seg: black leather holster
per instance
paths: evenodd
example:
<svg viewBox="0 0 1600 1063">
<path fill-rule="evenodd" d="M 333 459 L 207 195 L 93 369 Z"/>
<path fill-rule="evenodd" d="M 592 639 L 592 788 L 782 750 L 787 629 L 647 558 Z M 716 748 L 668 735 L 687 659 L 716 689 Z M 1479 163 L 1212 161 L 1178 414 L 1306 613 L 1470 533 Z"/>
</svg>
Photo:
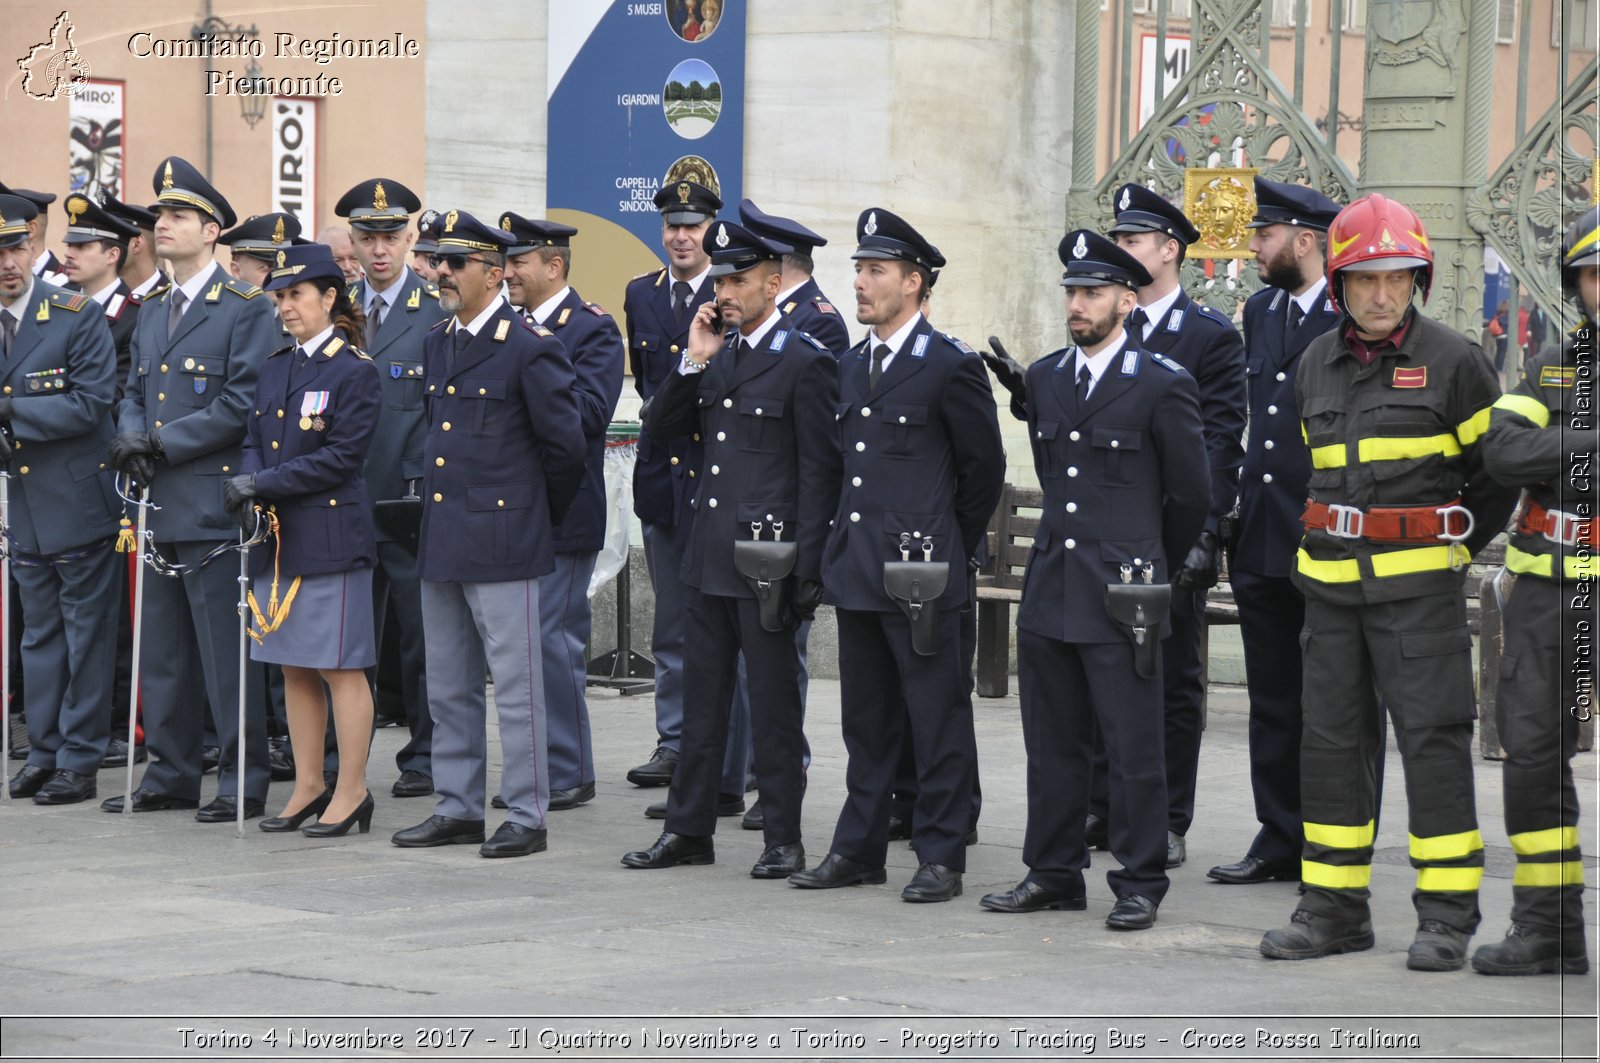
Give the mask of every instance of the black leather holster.
<svg viewBox="0 0 1600 1063">
<path fill-rule="evenodd" d="M 1133 647 L 1136 674 L 1148 680 L 1156 675 L 1162 624 L 1170 609 L 1172 590 L 1169 584 L 1110 584 L 1106 586 L 1105 603 L 1107 613 L 1128 637 Z"/>
<path fill-rule="evenodd" d="M 734 563 L 736 571 L 747 582 L 754 592 L 763 629 L 774 633 L 786 630 L 784 622 L 791 591 L 789 577 L 793 572 L 797 561 L 798 543 L 751 540 L 736 540 L 734 544 Z"/>
<path fill-rule="evenodd" d="M 394 540 L 398 542 L 414 555 L 418 553 L 422 515 L 422 499 L 416 496 L 409 496 L 398 499 L 377 500 L 374 507 L 374 523 Z"/>
<path fill-rule="evenodd" d="M 937 609 L 933 604 L 946 590 L 949 579 L 949 562 L 942 562 L 901 560 L 884 562 L 884 585 L 886 591 L 910 621 L 913 650 L 921 656 L 935 656 L 939 651 L 937 640 Z"/>
</svg>

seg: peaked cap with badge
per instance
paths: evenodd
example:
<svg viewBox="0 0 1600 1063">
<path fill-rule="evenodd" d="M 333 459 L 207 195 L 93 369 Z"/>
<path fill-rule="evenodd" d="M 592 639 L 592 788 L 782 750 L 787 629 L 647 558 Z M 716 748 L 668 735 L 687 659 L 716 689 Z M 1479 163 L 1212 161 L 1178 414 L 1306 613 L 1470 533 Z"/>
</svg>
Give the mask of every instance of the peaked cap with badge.
<svg viewBox="0 0 1600 1063">
<path fill-rule="evenodd" d="M 506 248 L 508 255 L 521 255 L 542 247 L 570 248 L 570 238 L 579 232 L 575 227 L 552 221 L 529 219 L 509 211 L 500 215 L 499 224 L 501 230 L 512 235 L 514 241 Z"/>
<path fill-rule="evenodd" d="M 1115 222 L 1108 231 L 1112 233 L 1158 232 L 1177 240 L 1186 246 L 1195 243 L 1199 238 L 1199 232 L 1179 208 L 1155 192 L 1139 184 L 1131 183 L 1121 186 L 1114 199 Z"/>
<path fill-rule="evenodd" d="M 28 199 L 12 194 L 0 194 L 0 249 L 15 247 L 27 242 L 29 238 L 28 223 L 38 215 L 38 208 Z"/>
<path fill-rule="evenodd" d="M 851 259 L 891 259 L 905 261 L 924 269 L 935 276 L 946 263 L 945 257 L 913 227 L 903 219 L 883 208 L 869 208 L 860 214 L 856 228 L 858 246 Z"/>
<path fill-rule="evenodd" d="M 724 206 L 721 198 L 712 190 L 697 182 L 685 179 L 664 185 L 653 198 L 654 203 L 666 223 L 674 225 L 694 225 L 713 217 Z"/>
<path fill-rule="evenodd" d="M 292 215 L 281 211 L 254 216 L 218 237 L 219 243 L 231 246 L 234 254 L 247 254 L 271 263 L 279 251 L 296 244 L 303 243 L 301 223 Z"/>
<path fill-rule="evenodd" d="M 1326 232 L 1342 208 L 1340 204 L 1310 186 L 1272 181 L 1258 176 L 1254 180 L 1257 213 L 1247 227 L 1255 229 L 1277 224 L 1282 224 Z"/>
<path fill-rule="evenodd" d="M 151 182 L 157 198 L 149 209 L 156 212 L 163 208 L 199 210 L 224 229 L 232 228 L 237 222 L 237 216 L 226 199 L 192 164 L 177 156 L 168 156 L 156 169 Z"/>
<path fill-rule="evenodd" d="M 334 211 L 337 216 L 347 218 L 353 229 L 374 232 L 392 232 L 404 229 L 409 223 L 411 215 L 421 209 L 420 199 L 408 188 L 396 180 L 385 178 L 374 178 L 360 183 L 348 190 L 335 205 Z"/>
<path fill-rule="evenodd" d="M 1145 267 L 1129 253 L 1105 237 L 1091 230 L 1082 229 L 1067 233 L 1058 245 L 1058 256 L 1066 269 L 1061 283 L 1063 287 L 1097 286 L 1120 284 L 1136 290 L 1153 282 Z"/>
<path fill-rule="evenodd" d="M 791 252 L 792 248 L 787 244 L 767 239 L 735 223 L 718 221 L 707 229 L 702 241 L 703 248 L 711 256 L 710 276 L 717 277 L 745 271 L 764 261 L 780 261 L 783 255 Z"/>
<path fill-rule="evenodd" d="M 441 215 L 436 224 L 438 253 L 445 254 L 461 251 L 508 251 L 515 239 L 512 233 L 485 224 L 465 211 L 451 210 Z"/>
</svg>

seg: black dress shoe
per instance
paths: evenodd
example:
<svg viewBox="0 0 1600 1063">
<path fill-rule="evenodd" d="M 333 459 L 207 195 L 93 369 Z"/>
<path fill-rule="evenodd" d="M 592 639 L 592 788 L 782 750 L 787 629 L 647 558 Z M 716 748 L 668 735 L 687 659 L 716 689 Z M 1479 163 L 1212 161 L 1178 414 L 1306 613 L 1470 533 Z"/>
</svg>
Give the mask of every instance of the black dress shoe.
<svg viewBox="0 0 1600 1063">
<path fill-rule="evenodd" d="M 745 830 L 764 830 L 764 816 L 761 806 L 761 802 L 758 797 L 744 814 L 741 821 L 741 827 Z"/>
<path fill-rule="evenodd" d="M 1086 908 L 1086 893 L 1064 894 L 1049 890 L 1033 880 L 1025 879 L 1009 892 L 986 894 L 979 902 L 981 907 L 993 911 L 1011 913 L 1027 913 L 1053 909 L 1078 911 Z"/>
<path fill-rule="evenodd" d="M 1472 955 L 1472 968 L 1480 974 L 1518 976 L 1548 974 L 1584 975 L 1590 970 L 1585 941 L 1581 930 L 1565 942 L 1562 937 L 1521 924 L 1513 923 L 1502 941 L 1481 945 Z M 1573 921 L 1573 925 L 1582 926 L 1581 918 Z"/>
<path fill-rule="evenodd" d="M 1339 953 L 1362 951 L 1373 947 L 1375 940 L 1370 920 L 1359 922 L 1344 922 L 1311 913 L 1303 909 L 1298 909 L 1291 914 L 1289 926 L 1269 931 L 1264 935 L 1259 947 L 1262 956 L 1275 959 L 1298 960 L 1316 958 Z"/>
<path fill-rule="evenodd" d="M 828 889 L 863 884 L 883 884 L 886 880 L 886 869 L 881 866 L 874 867 L 858 863 L 830 852 L 815 869 L 798 872 L 789 878 L 789 883 L 800 888 L 813 889 Z"/>
<path fill-rule="evenodd" d="M 480 856 L 492 858 L 525 856 L 545 851 L 547 847 L 547 830 L 537 829 L 510 822 L 504 822 L 497 830 L 480 848 Z"/>
<path fill-rule="evenodd" d="M 333 794 L 333 790 L 325 790 L 319 795 L 293 814 L 262 819 L 258 825 L 258 829 L 264 832 L 274 833 L 287 832 L 299 830 L 304 822 L 314 816 L 320 815 L 326 808 Z"/>
<path fill-rule="evenodd" d="M 806 860 L 803 846 L 799 841 L 780 845 L 767 846 L 750 872 L 752 878 L 763 879 L 784 879 L 806 868 Z"/>
<path fill-rule="evenodd" d="M 24 765 L 10 780 L 8 784 L 9 795 L 13 798 L 33 797 L 53 775 L 53 769 L 30 765 Z"/>
<path fill-rule="evenodd" d="M 63 805 L 77 803 L 94 798 L 97 793 L 95 776 L 58 768 L 33 796 L 34 803 L 41 805 Z"/>
<path fill-rule="evenodd" d="M 571 809 L 593 800 L 596 795 L 595 784 L 590 782 L 574 787 L 557 789 L 550 791 L 547 810 L 552 811 Z"/>
<path fill-rule="evenodd" d="M 1086 816 L 1084 827 L 1084 840 L 1086 848 L 1093 850 L 1106 850 L 1108 845 L 1108 823 L 1105 817 L 1091 813 Z"/>
<path fill-rule="evenodd" d="M 402 798 L 426 796 L 434 793 L 434 784 L 431 775 L 417 770 L 407 770 L 402 772 L 391 788 L 392 797 Z"/>
<path fill-rule="evenodd" d="M 141 787 L 134 791 L 132 797 L 132 813 L 179 809 L 193 809 L 198 807 L 198 800 L 179 798 L 157 793 Z M 102 801 L 100 806 L 103 811 L 119 814 L 123 812 L 124 800 L 121 794 Z"/>
<path fill-rule="evenodd" d="M 716 810 L 717 817 L 727 817 L 739 815 L 745 811 L 744 796 L 732 796 L 719 794 Z M 666 819 L 668 811 L 668 801 L 654 802 L 646 808 L 645 817 L 653 819 Z"/>
<path fill-rule="evenodd" d="M 1116 930 L 1141 930 L 1150 928 L 1155 924 L 1157 917 L 1157 903 L 1143 896 L 1130 892 L 1120 894 L 1116 903 L 1106 919 L 1106 926 Z"/>
<path fill-rule="evenodd" d="M 962 873 L 946 866 L 932 863 L 922 863 L 902 893 L 902 900 L 915 903 L 943 902 L 962 894 Z"/>
<path fill-rule="evenodd" d="M 1186 841 L 1184 836 L 1169 830 L 1167 834 L 1167 856 L 1166 865 L 1167 869 L 1173 869 L 1182 866 L 1186 859 Z"/>
<path fill-rule="evenodd" d="M 371 820 L 375 810 L 375 802 L 369 790 L 359 805 L 344 819 L 333 821 L 322 819 L 316 824 L 302 827 L 301 832 L 304 836 L 313 838 L 338 837 L 348 834 L 353 826 L 357 828 L 359 833 L 364 834 L 369 831 Z"/>
<path fill-rule="evenodd" d="M 232 796 L 219 796 L 196 812 L 195 817 L 196 821 L 204 823 L 232 822 L 237 819 L 236 799 Z M 259 799 L 245 798 L 244 809 L 244 819 L 260 818 L 264 813 L 264 802 Z"/>
<path fill-rule="evenodd" d="M 460 820 L 438 815 L 434 815 L 422 823 L 395 833 L 391 839 L 394 845 L 401 847 L 430 847 L 454 844 L 481 844 L 485 841 L 484 820 Z"/>
<path fill-rule="evenodd" d="M 202 746 L 201 759 L 202 775 L 217 770 L 221 756 L 220 746 Z"/>
<path fill-rule="evenodd" d="M 509 808 L 502 795 L 495 794 L 491 799 L 490 804 L 492 808 L 503 810 Z"/>
<path fill-rule="evenodd" d="M 669 785 L 678 762 L 678 751 L 663 747 L 657 747 L 646 762 L 629 770 L 626 775 L 627 781 L 639 787 L 653 787 Z"/>
<path fill-rule="evenodd" d="M 1300 876 L 1299 862 L 1295 860 L 1267 861 L 1250 854 L 1235 863 L 1213 867 L 1206 873 L 1209 878 L 1225 884 L 1255 884 L 1275 880 L 1298 881 Z"/>
<path fill-rule="evenodd" d="M 289 750 L 282 739 L 272 739 L 269 744 L 268 760 L 271 780 L 275 782 L 285 782 L 294 780 L 295 772 L 293 761 Z"/>
<path fill-rule="evenodd" d="M 679 865 L 710 864 L 715 862 L 713 838 L 709 837 L 694 837 L 664 832 L 648 849 L 626 853 L 621 859 L 623 866 L 638 869 L 660 869 Z"/>
<path fill-rule="evenodd" d="M 892 815 L 888 819 L 888 840 L 909 840 L 911 836 L 910 820 Z"/>
<path fill-rule="evenodd" d="M 126 767 L 128 763 L 128 745 L 125 739 L 112 737 L 109 742 L 107 751 L 101 762 L 101 768 L 113 768 Z M 147 750 L 142 744 L 134 748 L 134 763 L 141 763 L 147 760 Z"/>
</svg>

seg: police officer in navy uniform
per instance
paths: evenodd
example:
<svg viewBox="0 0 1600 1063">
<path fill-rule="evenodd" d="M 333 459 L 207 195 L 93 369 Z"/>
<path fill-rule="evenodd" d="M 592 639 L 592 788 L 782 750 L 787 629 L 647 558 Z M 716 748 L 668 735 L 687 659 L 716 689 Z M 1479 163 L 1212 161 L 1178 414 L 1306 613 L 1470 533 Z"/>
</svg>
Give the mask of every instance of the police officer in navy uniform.
<svg viewBox="0 0 1600 1063">
<path fill-rule="evenodd" d="M 306 242 L 301 236 L 302 228 L 297 218 L 285 212 L 274 212 L 269 214 L 253 216 L 219 237 L 218 243 L 229 246 L 231 252 L 230 273 L 248 283 L 263 287 L 275 265 L 277 253 L 293 245 Z"/>
<path fill-rule="evenodd" d="M 501 296 L 505 256 L 513 235 L 453 209 L 444 215 L 435 260 L 442 307 L 454 316 L 429 331 L 425 351 L 427 415 L 421 536 L 419 554 L 433 737 L 435 815 L 395 834 L 392 841 L 403 848 L 478 843 L 484 857 L 518 857 L 546 850 L 549 789 L 541 655 L 532 651 L 538 632 L 540 578 L 554 569 L 553 527 L 563 518 L 584 477 L 586 452 L 575 398 L 572 364 L 554 333 L 526 322 Z M 493 677 L 502 757 L 502 793 L 508 807 L 506 820 L 485 843 L 486 663 Z"/>
<path fill-rule="evenodd" d="M 1339 315 L 1326 295 L 1325 234 L 1340 206 L 1313 188 L 1255 178 L 1257 209 L 1250 244 L 1264 288 L 1246 302 L 1244 310 L 1250 425 L 1240 483 L 1236 540 L 1230 546 L 1230 580 L 1238 608 L 1250 702 L 1249 743 L 1252 787 L 1260 829 L 1242 860 L 1209 869 L 1208 877 L 1230 885 L 1298 879 L 1301 836 L 1299 760 L 1302 675 L 1299 636 L 1304 620 L 1304 600 L 1289 578 L 1303 530 L 1300 523 L 1311 470 L 1310 454 L 1300 433 L 1294 390 L 1298 359 L 1312 340 L 1338 323 Z"/>
<path fill-rule="evenodd" d="M 237 525 L 222 503 L 222 481 L 239 470 L 245 419 L 253 401 L 260 364 L 280 344 L 277 316 L 261 289 L 233 278 L 212 258 L 217 237 L 236 220 L 224 197 L 187 161 L 175 156 L 163 160 L 154 173 L 157 249 L 174 270 L 172 286 L 151 295 L 141 309 L 133 344 L 133 368 L 117 416 L 119 433 L 110 449 L 112 467 L 150 488 L 149 526 L 156 550 L 170 562 L 191 567 L 178 579 L 150 579 L 145 583 L 141 673 L 146 739 L 151 762 L 133 796 L 133 812 L 197 806 L 201 766 L 202 715 L 209 704 L 222 750 L 218 797 L 195 814 L 201 822 L 231 822 L 241 793 L 246 817 L 261 815 L 269 779 L 260 665 L 247 662 L 246 753 L 242 786 L 238 763 L 239 624 L 237 574 L 224 556 L 202 565 L 205 556 L 235 540 Z M 122 796 L 101 803 L 105 811 L 122 812 Z"/>
<path fill-rule="evenodd" d="M 6 541 L 27 621 L 22 640 L 25 714 L 30 745 L 26 764 L 9 783 L 11 797 L 32 796 L 37 804 L 70 804 L 96 797 L 96 774 L 107 751 L 110 721 L 106 709 L 113 675 L 119 556 L 112 550 L 120 510 L 102 457 L 113 432 L 110 411 L 114 387 L 115 353 L 109 329 L 90 294 L 68 292 L 38 279 L 31 271 L 28 226 L 36 207 L 18 196 L 0 196 L 0 452 L 9 465 L 10 507 Z"/>
<path fill-rule="evenodd" d="M 515 238 L 508 251 L 507 285 L 511 302 L 532 323 L 553 331 L 567 352 L 575 374 L 575 390 L 586 448 L 585 477 L 570 510 L 553 532 L 555 570 L 540 580 L 540 640 L 544 661 L 551 811 L 573 808 L 595 797 L 595 774 L 586 690 L 586 650 L 593 622 L 588 589 L 600 551 L 605 542 L 608 515 L 604 471 L 605 434 L 621 393 L 625 356 L 621 333 L 614 319 L 599 306 L 585 301 L 568 282 L 575 227 L 505 212 L 499 226 Z"/>
<path fill-rule="evenodd" d="M 30 267 L 36 278 L 54 286 L 67 286 L 69 279 L 63 270 L 62 263 L 48 246 L 48 208 L 57 198 L 54 194 L 19 188 L 10 188 L 0 182 L 0 194 L 11 195 L 27 200 L 35 207 L 35 213 L 29 222 L 29 238 L 34 258 Z"/>
<path fill-rule="evenodd" d="M 686 590 L 680 578 L 689 520 L 688 499 L 694 492 L 695 462 L 701 442 L 693 433 L 665 439 L 641 431 L 633 477 L 634 510 L 641 523 L 645 556 L 655 596 L 652 642 L 657 745 L 650 758 L 627 772 L 628 781 L 640 787 L 669 785 L 678 760 L 683 710 L 684 630 Z M 704 232 L 723 203 L 715 192 L 689 179 L 667 183 L 653 199 L 662 217 L 662 242 L 669 265 L 634 278 L 627 286 L 624 300 L 630 373 L 640 397 L 648 402 L 680 366 L 692 316 L 713 297 L 709 257 L 703 247 Z M 746 738 L 737 734 L 728 742 L 729 756 L 724 774 L 722 814 L 735 815 L 744 812 Z M 653 818 L 666 815 L 664 806 L 653 806 L 645 813 Z"/>
<path fill-rule="evenodd" d="M 1109 234 L 1147 269 L 1153 281 L 1139 290 L 1139 304 L 1124 323 L 1143 349 L 1162 354 L 1188 371 L 1198 384 L 1211 480 L 1211 512 L 1185 557 L 1173 559 L 1174 604 L 1163 654 L 1164 733 L 1169 811 L 1168 867 L 1179 867 L 1186 858 L 1185 836 L 1193 818 L 1205 695 L 1201 643 L 1204 632 L 1205 592 L 1218 581 L 1219 523 L 1235 507 L 1246 407 L 1245 355 L 1240 335 L 1228 318 L 1190 299 L 1178 280 L 1187 246 L 1198 239 L 1199 232 L 1180 210 L 1141 184 L 1123 185 L 1114 200 L 1116 218 Z M 1102 788 L 1097 778 L 1090 810 L 1101 816 Z M 1104 820 L 1089 831 L 1098 836 Z"/>
<path fill-rule="evenodd" d="M 794 631 L 821 601 L 821 556 L 839 480 L 839 444 L 830 415 L 837 403 L 837 363 L 821 343 L 797 330 L 776 307 L 783 256 L 790 248 L 730 222 L 716 221 L 705 236 L 717 300 L 696 312 L 683 362 L 653 400 L 645 425 L 664 437 L 698 430 L 705 439 L 683 573 L 688 593 L 685 713 L 679 765 L 670 791 L 666 829 L 651 847 L 624 855 L 625 867 L 654 868 L 714 861 L 713 840 L 728 728 L 728 712 L 741 652 L 745 660 L 757 770 L 762 788 L 764 848 L 750 875 L 761 879 L 785 878 L 806 866 L 801 830 L 803 708 Z M 745 540 L 759 558 L 740 559 Z M 762 581 L 763 564 L 771 564 L 772 580 Z"/>
<path fill-rule="evenodd" d="M 816 868 L 789 878 L 803 889 L 885 882 L 891 794 L 906 730 L 914 743 L 919 785 L 912 842 L 921 863 L 901 897 L 912 902 L 942 902 L 960 894 L 976 755 L 971 703 L 959 651 L 961 610 L 969 604 L 968 564 L 981 542 L 1002 488 L 1005 461 L 988 374 L 970 346 L 932 328 L 918 307 L 945 257 L 909 224 L 883 208 L 872 208 L 858 217 L 855 288 L 858 321 L 873 328 L 840 362 L 839 426 L 844 455 L 842 486 L 823 560 L 825 599 L 838 607 L 843 733 L 848 750 L 848 794 L 828 855 Z M 929 561 L 927 592 L 900 585 L 898 597 L 889 591 L 886 562 Z M 943 591 L 932 592 L 940 570 L 945 576 Z"/>
<path fill-rule="evenodd" d="M 1006 913 L 1087 906 L 1083 870 L 1090 861 L 1083 833 L 1090 783 L 1088 771 L 1093 719 L 1110 755 L 1109 847 L 1122 866 L 1106 876 L 1117 899 L 1106 924 L 1120 930 L 1149 929 L 1169 885 L 1166 869 L 1167 805 L 1162 750 L 1159 614 L 1131 634 L 1111 613 L 1108 586 L 1120 583 L 1165 584 L 1171 579 L 1173 559 L 1186 555 L 1206 517 L 1210 487 L 1197 389 L 1192 377 L 1173 361 L 1144 349 L 1122 324 L 1151 278 L 1139 260 L 1101 235 L 1080 229 L 1067 234 L 1059 245 L 1073 346 L 1037 359 L 1026 369 L 1026 421 L 1045 500 L 1017 615 L 1022 717 L 1028 761 L 1028 817 L 1023 856 L 1030 872 L 1016 888 L 983 897 L 982 907 Z M 1157 643 L 1141 666 L 1138 642 Z"/>
<path fill-rule="evenodd" d="M 417 554 L 411 542 L 376 519 L 378 504 L 418 496 L 426 431 L 424 401 L 424 343 L 429 330 L 449 315 L 440 305 L 438 288 L 406 265 L 410 214 L 420 209 L 418 197 L 398 180 L 373 177 L 350 188 L 335 206 L 335 215 L 349 219 L 354 252 L 362 266 L 364 278 L 349 289 L 348 299 L 365 314 L 365 336 L 360 345 L 376 366 L 383 394 L 377 426 L 363 470 L 372 504 L 378 561 L 373 582 L 376 629 L 381 646 L 386 619 L 392 618 L 399 635 L 399 691 L 409 738 L 394 757 L 399 774 L 390 791 L 397 799 L 433 794 L 432 751 L 433 724 L 429 710 L 423 616 Z"/>
</svg>

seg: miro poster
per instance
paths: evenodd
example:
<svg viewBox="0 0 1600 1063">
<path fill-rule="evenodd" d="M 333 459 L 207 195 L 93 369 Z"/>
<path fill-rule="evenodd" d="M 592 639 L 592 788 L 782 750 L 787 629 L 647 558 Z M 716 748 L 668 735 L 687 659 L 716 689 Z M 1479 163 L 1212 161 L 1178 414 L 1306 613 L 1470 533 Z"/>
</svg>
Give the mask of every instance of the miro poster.
<svg viewBox="0 0 1600 1063">
<path fill-rule="evenodd" d="M 742 196 L 746 3 L 742 0 L 564 0 L 549 5 L 547 216 L 580 229 L 575 275 L 581 271 L 597 292 L 620 293 L 627 278 L 662 264 L 661 221 L 652 199 L 662 186 L 686 177 L 712 188 L 732 210 Z"/>
</svg>

